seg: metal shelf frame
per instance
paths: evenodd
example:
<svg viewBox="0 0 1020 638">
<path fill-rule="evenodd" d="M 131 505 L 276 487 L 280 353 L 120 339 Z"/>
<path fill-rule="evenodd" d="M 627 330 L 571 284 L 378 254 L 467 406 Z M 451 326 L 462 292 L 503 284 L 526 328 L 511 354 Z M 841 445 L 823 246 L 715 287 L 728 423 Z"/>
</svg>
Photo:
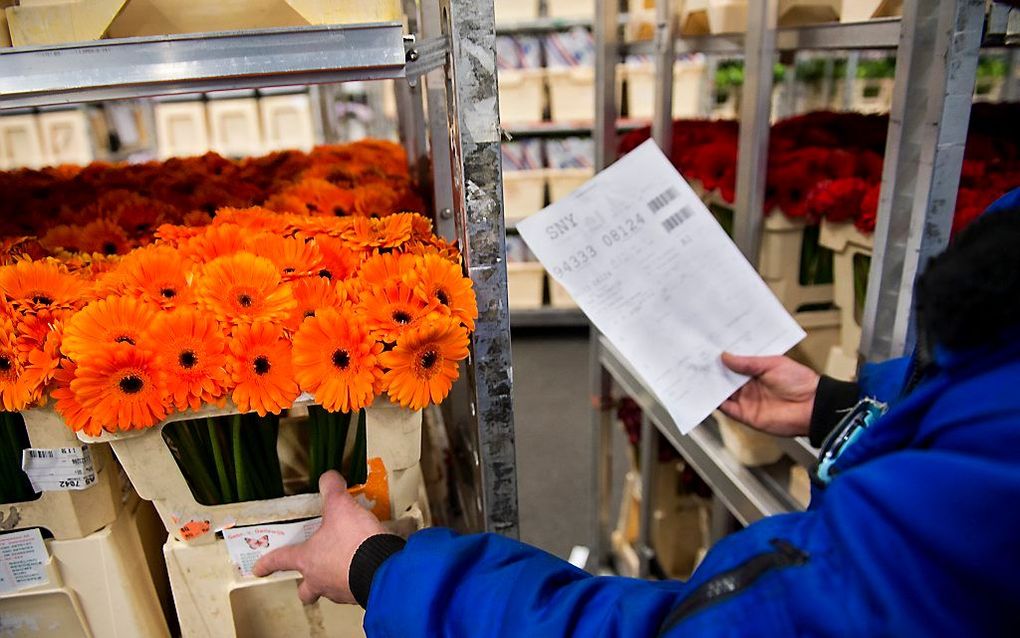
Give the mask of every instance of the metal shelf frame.
<svg viewBox="0 0 1020 638">
<path fill-rule="evenodd" d="M 778 0 L 749 2 L 748 33 L 676 38 L 673 2 L 657 1 L 657 32 L 652 42 L 620 45 L 619 0 L 596 0 L 596 167 L 600 170 L 615 161 L 617 144 L 615 89 L 617 63 L 629 53 L 650 54 L 657 64 L 652 136 L 668 156 L 671 139 L 672 61 L 677 51 L 740 55 L 745 59 L 744 98 L 741 105 L 735 214 L 735 242 L 748 259 L 756 264 L 760 239 L 770 121 L 773 66 L 779 51 L 888 49 L 897 51 L 896 73 L 871 270 L 865 310 L 862 350 L 868 360 L 881 360 L 909 353 L 913 347 L 911 299 L 913 283 L 929 257 L 946 247 L 958 188 L 979 54 L 985 34 L 1010 43 L 1004 7 L 993 4 L 986 31 L 984 0 L 905 0 L 902 18 L 851 24 L 829 24 L 777 29 Z M 708 423 L 682 437 L 658 401 L 603 337 L 592 329 L 591 347 L 592 431 L 595 458 L 593 473 L 593 553 L 596 569 L 609 565 L 610 495 L 612 491 L 612 393 L 615 384 L 635 399 L 651 422 L 712 487 L 722 505 L 743 524 L 798 507 L 766 472 L 741 466 L 724 449 Z M 793 461 L 806 466 L 814 462 L 816 452 L 804 438 L 782 441 L 783 449 Z M 642 575 L 647 575 L 648 534 L 640 522 L 638 555 L 642 557 Z M 642 473 L 647 474 L 652 455 L 642 454 Z M 651 485 L 642 485 L 642 498 L 649 503 Z"/>
<path fill-rule="evenodd" d="M 383 79 L 397 80 L 398 129 L 416 180 L 431 197 L 437 232 L 461 245 L 466 270 L 473 282 L 480 310 L 463 380 L 442 408 L 454 457 L 463 461 L 458 476 L 470 496 L 459 495 L 468 531 L 491 531 L 513 537 L 519 534 L 508 305 L 495 51 L 494 3 L 464 0 L 402 0 L 407 23 L 326 26 L 107 40 L 77 44 L 0 50 L 0 109 L 222 90 Z"/>
</svg>

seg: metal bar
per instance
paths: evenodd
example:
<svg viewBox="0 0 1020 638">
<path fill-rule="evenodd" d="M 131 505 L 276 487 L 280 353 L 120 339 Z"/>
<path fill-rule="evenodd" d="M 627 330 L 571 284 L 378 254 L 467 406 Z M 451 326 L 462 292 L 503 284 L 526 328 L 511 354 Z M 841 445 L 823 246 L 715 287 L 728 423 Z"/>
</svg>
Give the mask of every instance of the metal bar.
<svg viewBox="0 0 1020 638">
<path fill-rule="evenodd" d="M 757 264 L 763 216 L 770 123 L 770 115 L 773 81 L 773 68 L 775 57 L 775 33 L 779 0 L 763 0 L 749 5 L 748 24 L 746 39 L 739 138 L 734 227 L 734 240 L 750 263 Z"/>
<path fill-rule="evenodd" d="M 704 75 L 701 85 L 701 95 L 699 101 L 700 116 L 706 118 L 710 116 L 715 106 L 716 100 L 716 85 L 715 80 L 718 67 L 718 57 L 709 55 L 711 56 L 707 56 Z"/>
<path fill-rule="evenodd" d="M 672 124 L 673 102 L 674 68 L 676 59 L 674 26 L 676 22 L 674 13 L 675 3 L 671 0 L 657 0 L 656 7 L 655 56 L 654 55 L 655 81 L 654 85 L 652 135 L 665 155 L 670 157 L 672 149 Z"/>
<path fill-rule="evenodd" d="M 586 327 L 590 324 L 585 314 L 578 309 L 566 308 L 543 308 L 539 309 L 511 309 L 510 316 L 510 324 L 512 328 L 547 327 L 579 328 Z"/>
<path fill-rule="evenodd" d="M 620 59 L 618 19 L 619 21 L 618 0 L 596 0 L 595 40 L 596 44 L 595 77 L 595 121 L 593 131 L 595 146 L 595 170 L 599 171 L 616 161 L 617 137 L 616 125 L 618 114 L 615 96 L 617 65 Z"/>
<path fill-rule="evenodd" d="M 947 246 L 955 206 L 982 34 L 985 3 L 981 0 L 958 0 L 954 2 L 915 0 L 904 3 L 902 42 L 898 50 L 896 76 L 876 228 L 874 250 L 863 317 L 862 352 L 869 360 L 881 360 L 911 352 L 915 340 L 912 306 L 912 294 L 914 281 L 929 259 Z"/>
<path fill-rule="evenodd" d="M 430 71 L 423 77 L 426 106 L 428 113 L 428 140 L 432 173 L 432 191 L 435 229 L 438 234 L 451 242 L 457 238 L 453 214 L 453 182 L 451 168 L 451 143 L 448 112 L 448 103 L 445 78 L 449 71 L 448 67 Z M 425 1 L 420 3 L 420 28 L 423 39 L 442 38 L 442 32 L 438 2 Z M 446 50 L 445 56 L 446 64 L 449 65 L 449 44 L 443 37 Z"/>
<path fill-rule="evenodd" d="M 638 524 L 637 549 L 639 560 L 638 578 L 648 578 L 650 574 L 650 564 L 655 552 L 652 547 L 651 530 L 654 508 L 654 471 L 657 460 L 657 451 L 658 433 L 648 416 L 642 411 L 641 422 L 640 463 L 641 489 L 641 506 Z"/>
<path fill-rule="evenodd" d="M 404 47 L 400 22 L 363 25 L 301 27 L 190 35 L 180 35 L 104 40 L 79 44 L 24 48 L 0 49 L 0 109 L 205 91 L 403 77 L 404 71 Z"/>
<path fill-rule="evenodd" d="M 565 31 L 577 27 L 592 28 L 593 22 L 590 18 L 579 18 L 573 19 L 544 17 L 538 19 L 497 24 L 497 35 L 528 35 Z"/>
<path fill-rule="evenodd" d="M 596 332 L 590 338 L 589 358 L 589 367 L 592 416 L 592 459 L 591 492 L 594 496 L 594 503 L 591 509 L 592 523 L 591 528 L 592 532 L 591 549 L 594 559 L 592 571 L 596 573 L 601 568 L 610 565 L 611 541 L 610 543 L 613 452 L 613 419 L 611 411 L 612 397 L 612 378 L 602 364 L 601 360 L 600 341 Z"/>
<path fill-rule="evenodd" d="M 779 28 L 776 32 L 776 51 L 811 50 L 844 50 L 895 49 L 898 43 L 900 23 L 900 18 L 888 18 L 856 23 L 831 23 Z M 677 52 L 697 52 L 730 56 L 742 55 L 745 50 L 745 34 L 717 34 L 698 36 L 683 36 L 677 42 Z M 654 45 L 647 41 L 623 45 L 622 50 L 624 55 L 641 53 L 650 54 Z"/>
<path fill-rule="evenodd" d="M 845 70 L 842 104 L 843 110 L 848 111 L 853 110 L 854 98 L 854 94 L 856 87 L 856 78 L 861 54 L 857 51 L 852 51 L 848 53 Z"/>
<path fill-rule="evenodd" d="M 607 369 L 623 391 L 637 402 L 656 427 L 701 477 L 706 480 L 726 506 L 742 524 L 746 525 L 764 517 L 791 511 L 786 502 L 760 481 L 755 474 L 727 452 L 710 419 L 687 435 L 682 435 L 664 408 L 607 340 L 601 338 L 600 345 L 602 365 Z"/>
<path fill-rule="evenodd" d="M 819 450 L 812 446 L 806 437 L 798 437 L 794 438 L 786 437 L 776 437 L 776 442 L 790 458 L 800 465 L 808 468 L 812 467 L 818 458 Z"/>
<path fill-rule="evenodd" d="M 419 32 L 416 0 L 402 0 L 402 9 L 407 19 L 408 31 L 412 35 L 405 39 L 405 79 L 394 79 L 392 88 L 395 94 L 398 134 L 406 153 L 410 173 L 415 184 L 420 190 L 429 180 L 428 172 L 429 168 L 426 135 L 426 125 L 421 84 L 419 80 L 426 58 L 432 59 L 438 52 L 441 62 L 445 60 L 445 40 L 441 37 L 427 42 L 418 38 Z M 406 66 L 420 65 L 412 73 L 408 75 Z"/>
<path fill-rule="evenodd" d="M 507 287 L 505 233 L 502 200 L 502 180 L 495 51 L 494 3 L 469 0 L 440 0 L 441 25 L 452 46 L 447 81 L 454 174 L 453 214 L 467 270 L 474 284 L 479 310 L 469 364 L 473 409 L 480 456 L 485 529 L 512 537 L 519 535 L 514 426 L 512 399 L 511 356 Z"/>
<path fill-rule="evenodd" d="M 1017 76 L 1020 71 L 1020 50 L 1012 49 L 1007 54 L 1007 72 L 1003 89 L 1003 100 L 1011 102 L 1020 100 L 1020 77 Z"/>
</svg>

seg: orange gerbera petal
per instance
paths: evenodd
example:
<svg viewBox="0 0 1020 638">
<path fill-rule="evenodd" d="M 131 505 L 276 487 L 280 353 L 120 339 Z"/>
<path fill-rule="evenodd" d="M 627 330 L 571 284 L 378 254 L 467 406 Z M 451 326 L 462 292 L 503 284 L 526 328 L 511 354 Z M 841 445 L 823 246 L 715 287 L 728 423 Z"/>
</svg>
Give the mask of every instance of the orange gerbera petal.
<svg viewBox="0 0 1020 638">
<path fill-rule="evenodd" d="M 202 234 L 206 231 L 204 227 L 212 219 L 207 213 L 201 212 L 196 212 L 204 217 L 204 224 L 198 224 L 180 225 L 164 224 L 158 227 L 155 232 L 155 237 L 162 243 L 176 248 L 184 244 L 189 240 Z"/>
<path fill-rule="evenodd" d="M 91 420 L 110 431 L 140 429 L 153 426 L 166 416 L 167 411 L 162 399 L 164 393 L 163 378 L 151 352 L 125 344 L 115 344 L 92 350 L 87 359 L 79 362 L 75 378 L 69 386 L 79 404 L 91 416 Z"/>
<path fill-rule="evenodd" d="M 383 348 L 368 332 L 350 309 L 342 310 L 327 308 L 304 322 L 293 338 L 293 359 L 296 378 L 302 390 L 313 394 L 318 402 L 328 411 L 350 412 L 370 405 L 375 397 L 375 388 L 383 375 L 377 359 Z"/>
<path fill-rule="evenodd" d="M 404 284 L 395 283 L 383 288 L 374 288 L 362 291 L 357 308 L 364 318 L 366 325 L 376 339 L 392 344 L 407 330 L 417 324 L 435 309 L 435 304 L 416 296 L 413 289 Z"/>
<path fill-rule="evenodd" d="M 292 330 L 296 330 L 306 318 L 315 316 L 322 309 L 339 307 L 342 301 L 346 301 L 346 291 L 342 289 L 338 291 L 334 284 L 328 279 L 316 276 L 303 278 L 291 284 L 296 302 L 296 308 L 287 326 Z"/>
<path fill-rule="evenodd" d="M 463 275 L 460 267 L 436 255 L 427 255 L 417 260 L 415 269 L 406 275 L 405 282 L 414 289 L 416 295 L 427 303 L 433 303 L 440 312 L 454 316 L 470 330 L 473 330 L 478 313 L 476 297 L 473 288 L 472 281 Z"/>
<path fill-rule="evenodd" d="M 41 237 L 40 241 L 44 247 L 51 251 L 55 251 L 61 249 L 70 252 L 79 252 L 81 243 L 81 229 L 68 225 L 58 225 L 51 228 Z"/>
<path fill-rule="evenodd" d="M 352 226 L 342 234 L 342 238 L 353 244 L 367 249 L 376 248 L 398 248 L 410 239 L 412 231 L 411 218 L 405 215 L 394 215 L 389 217 L 377 218 L 359 217 L 353 219 Z"/>
<path fill-rule="evenodd" d="M 411 255 L 390 252 L 370 256 L 362 263 L 359 272 L 359 277 L 365 285 L 375 287 L 385 287 L 403 281 L 406 274 L 412 271 L 415 266 L 415 258 Z"/>
<path fill-rule="evenodd" d="M 82 252 L 93 253 L 98 253 L 106 255 L 125 254 L 131 249 L 131 244 L 125 231 L 116 223 L 108 219 L 98 219 L 84 226 L 80 231 L 79 246 Z"/>
<path fill-rule="evenodd" d="M 303 203 L 303 210 L 292 210 L 303 214 L 338 216 L 350 213 L 354 207 L 354 195 L 349 191 L 338 187 L 323 179 L 310 178 L 304 179 L 283 191 L 280 195 L 295 198 Z"/>
<path fill-rule="evenodd" d="M 218 320 L 235 326 L 260 321 L 285 321 L 296 308 L 296 303 L 289 285 L 282 282 L 278 271 L 271 261 L 245 252 L 241 252 L 229 256 L 217 258 L 205 266 L 195 281 L 195 292 L 201 306 L 213 314 Z"/>
<path fill-rule="evenodd" d="M 189 304 L 193 301 L 192 291 L 188 284 L 191 273 L 188 263 L 180 257 L 178 251 L 170 247 L 157 245 L 133 251 L 123 259 L 114 276 L 119 276 L 122 288 L 126 293 L 135 295 L 142 300 L 165 309 L 169 309 Z"/>
<path fill-rule="evenodd" d="M 53 388 L 50 392 L 50 396 L 55 400 L 54 408 L 72 430 L 84 432 L 87 436 L 98 436 L 104 431 L 101 424 L 93 420 L 90 412 L 83 407 L 70 386 L 76 376 L 77 366 L 72 362 L 65 359 L 59 369 L 55 372 Z"/>
<path fill-rule="evenodd" d="M 70 273 L 57 261 L 48 259 L 40 261 L 21 261 L 16 264 L 0 267 L 0 290 L 10 302 L 12 307 L 23 312 L 34 312 L 42 309 L 71 308 L 80 305 L 81 297 L 86 287 L 81 279 Z"/>
<path fill-rule="evenodd" d="M 468 333 L 456 320 L 434 314 L 429 320 L 407 331 L 392 350 L 379 355 L 382 365 L 387 368 L 383 381 L 391 400 L 403 406 L 417 410 L 426 407 L 430 402 L 438 404 L 448 395 L 453 383 L 459 376 L 458 362 L 468 357 Z"/>
<path fill-rule="evenodd" d="M 314 243 L 293 237 L 287 238 L 266 233 L 259 233 L 247 241 L 247 250 L 258 256 L 268 259 L 276 265 L 285 281 L 291 281 L 298 278 L 317 274 L 322 266 L 322 256 Z"/>
<path fill-rule="evenodd" d="M 201 263 L 212 261 L 217 258 L 231 255 L 243 250 L 245 245 L 245 235 L 242 228 L 234 224 L 209 225 L 203 228 L 203 232 L 188 240 L 181 247 L 182 255 L 188 258 Z"/>
<path fill-rule="evenodd" d="M 357 273 L 363 261 L 363 254 L 353 250 L 342 240 L 324 235 L 317 235 L 314 242 L 322 257 L 322 265 L 317 275 L 336 281 L 340 281 L 348 279 Z"/>
<path fill-rule="evenodd" d="M 361 216 L 386 215 L 395 212 L 395 208 L 399 200 L 399 196 L 389 184 L 381 183 L 358 185 L 353 191 L 353 211 Z"/>
<path fill-rule="evenodd" d="M 131 346 L 137 344 L 153 319 L 156 311 L 153 307 L 129 296 L 112 296 L 91 303 L 70 318 L 67 322 L 61 347 L 64 354 L 74 360 L 80 365 L 96 351 L 100 351 L 114 344 L 124 344 Z"/>
<path fill-rule="evenodd" d="M 274 211 L 257 206 L 242 209 L 225 207 L 217 210 L 213 225 L 233 224 L 243 229 L 255 232 L 282 233 L 287 230 L 287 223 L 286 219 Z"/>
<path fill-rule="evenodd" d="M 277 414 L 291 406 L 300 393 L 298 386 L 294 379 L 289 342 L 283 336 L 282 327 L 267 323 L 260 322 L 238 328 L 229 343 L 228 371 L 235 385 L 231 397 L 234 403 L 241 412 L 255 411 L 261 416 L 271 413 Z"/>
<path fill-rule="evenodd" d="M 24 362 L 17 349 L 13 324 L 9 320 L 0 322 L 0 368 L 0 405 L 4 411 L 19 411 L 25 409 L 30 397 L 30 392 L 22 378 L 24 370 Z"/>
<path fill-rule="evenodd" d="M 183 308 L 170 313 L 159 313 L 141 343 L 142 347 L 153 352 L 160 368 L 165 374 L 166 389 L 175 408 L 182 411 L 190 408 L 196 410 L 204 403 L 218 403 L 224 396 L 229 380 L 226 370 L 227 352 L 227 341 L 220 333 L 220 327 L 212 318 L 189 308 Z"/>
</svg>

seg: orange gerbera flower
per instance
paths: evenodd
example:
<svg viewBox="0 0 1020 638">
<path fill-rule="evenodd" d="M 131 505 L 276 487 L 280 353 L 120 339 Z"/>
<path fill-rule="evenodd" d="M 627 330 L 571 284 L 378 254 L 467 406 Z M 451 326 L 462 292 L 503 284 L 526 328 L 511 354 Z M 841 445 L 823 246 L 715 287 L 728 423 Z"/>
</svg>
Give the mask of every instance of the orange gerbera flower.
<svg viewBox="0 0 1020 638">
<path fill-rule="evenodd" d="M 157 228 L 154 234 L 159 241 L 164 244 L 175 248 L 184 244 L 189 240 L 202 234 L 205 232 L 205 224 L 199 225 L 181 225 L 163 224 Z M 204 216 L 207 220 L 211 220 L 207 213 L 195 211 Z"/>
<path fill-rule="evenodd" d="M 51 228 L 41 237 L 40 241 L 44 247 L 51 251 L 64 250 L 71 252 L 79 252 L 81 243 L 81 229 L 68 225 L 58 225 Z"/>
<path fill-rule="evenodd" d="M 392 400 L 405 407 L 417 410 L 426 407 L 430 401 L 438 404 L 446 397 L 459 374 L 458 362 L 468 357 L 468 333 L 456 320 L 435 314 L 429 320 L 407 331 L 392 350 L 380 355 L 382 365 L 387 369 L 383 381 Z"/>
<path fill-rule="evenodd" d="M 354 219 L 347 217 L 336 217 L 318 216 L 312 217 L 305 215 L 285 215 L 289 223 L 289 234 L 308 239 L 317 239 L 323 236 L 328 236 L 334 238 L 339 238 L 343 232 L 351 227 Z"/>
<path fill-rule="evenodd" d="M 406 275 L 405 281 L 423 301 L 432 304 L 443 313 L 454 316 L 469 329 L 473 331 L 478 313 L 476 297 L 472 285 L 472 281 L 464 276 L 459 267 L 436 255 L 427 255 L 417 260 L 416 268 Z"/>
<path fill-rule="evenodd" d="M 342 233 L 342 238 L 357 246 L 368 249 L 375 248 L 398 248 L 410 239 L 412 231 L 411 219 L 407 216 L 398 215 L 390 217 L 376 218 L 358 217 L 353 220 L 351 228 Z"/>
<path fill-rule="evenodd" d="M 382 215 L 387 215 L 394 212 L 399 196 L 390 185 L 383 183 L 358 185 L 353 191 L 353 211 L 361 216 Z"/>
<path fill-rule="evenodd" d="M 90 416 L 92 421 L 101 425 L 108 431 L 140 429 L 152 426 L 166 416 L 167 411 L 162 399 L 164 394 L 163 377 L 151 352 L 125 344 L 113 344 L 90 351 L 87 359 L 79 362 L 74 380 L 69 385 L 77 401 Z"/>
<path fill-rule="evenodd" d="M 451 243 L 439 237 L 434 237 L 428 241 L 412 241 L 405 245 L 404 250 L 408 253 L 421 256 L 428 255 L 437 255 L 450 262 L 459 265 L 461 264 L 461 255 L 455 243 Z"/>
<path fill-rule="evenodd" d="M 419 298 L 415 294 L 413 289 L 404 284 L 395 283 L 383 288 L 374 288 L 362 291 L 358 305 L 358 310 L 364 317 L 367 326 L 375 338 L 388 343 L 393 343 L 409 328 L 414 326 L 435 309 L 435 304 Z"/>
<path fill-rule="evenodd" d="M 361 253 L 351 250 L 344 241 L 328 236 L 319 235 L 315 239 L 315 244 L 322 256 L 322 265 L 317 274 L 321 277 L 325 277 L 337 281 L 346 280 L 356 273 L 361 265 L 363 257 Z"/>
<path fill-rule="evenodd" d="M 431 220 L 418 213 L 403 213 L 410 216 L 412 230 L 412 237 L 419 241 L 430 241 L 433 237 L 433 224 Z"/>
<path fill-rule="evenodd" d="M 415 266 L 415 256 L 394 252 L 371 255 L 360 266 L 359 277 L 364 285 L 374 287 L 385 287 L 404 280 L 405 275 L 413 270 Z"/>
<path fill-rule="evenodd" d="M 195 281 L 195 290 L 200 304 L 221 321 L 235 326 L 256 321 L 282 321 L 287 319 L 296 307 L 291 287 L 282 281 L 276 266 L 269 260 L 243 251 L 232 255 L 218 258 L 207 264 Z"/>
<path fill-rule="evenodd" d="M 125 254 L 132 248 L 126 233 L 120 226 L 108 219 L 98 219 L 84 226 L 80 231 L 79 244 L 81 251 L 91 253 L 98 253 L 106 255 Z"/>
<path fill-rule="evenodd" d="M 186 242 L 181 246 L 181 251 L 184 256 L 198 262 L 209 262 L 217 258 L 231 255 L 243 250 L 245 245 L 245 235 L 242 228 L 233 224 L 222 224 L 204 227 L 202 232 Z"/>
<path fill-rule="evenodd" d="M 93 419 L 91 413 L 83 407 L 77 396 L 71 389 L 71 384 L 76 377 L 77 367 L 73 362 L 65 359 L 55 373 L 54 380 L 54 386 L 50 393 L 55 402 L 54 408 L 72 430 L 84 432 L 88 436 L 98 436 L 104 431 L 101 424 Z"/>
<path fill-rule="evenodd" d="M 257 256 L 267 258 L 276 265 L 284 280 L 288 281 L 317 274 L 322 264 L 322 256 L 315 244 L 298 238 L 287 238 L 266 233 L 260 233 L 251 238 L 247 244 L 248 250 Z"/>
<path fill-rule="evenodd" d="M 287 221 L 279 214 L 266 208 L 256 206 L 242 209 L 226 207 L 217 210 L 213 225 L 233 224 L 245 229 L 255 232 L 282 233 L 287 230 Z"/>
<path fill-rule="evenodd" d="M 178 251 L 170 247 L 159 245 L 136 250 L 123 259 L 116 272 L 120 279 L 120 284 L 125 292 L 136 295 L 142 300 L 165 309 L 170 309 L 191 303 L 193 299 L 192 291 L 188 284 L 190 273 L 189 264 L 180 258 Z"/>
<path fill-rule="evenodd" d="M 60 352 L 62 333 L 62 326 L 58 323 L 50 330 L 41 346 L 27 353 L 27 362 L 22 378 L 27 390 L 30 394 L 30 401 L 34 403 L 40 399 L 57 373 L 62 359 Z"/>
<path fill-rule="evenodd" d="M 93 356 L 96 351 L 104 350 L 115 344 L 123 344 L 130 346 L 137 344 L 155 316 L 156 310 L 151 306 L 129 296 L 111 296 L 90 303 L 68 320 L 64 332 L 61 348 L 64 354 L 80 364 Z"/>
<path fill-rule="evenodd" d="M 6 411 L 19 411 L 25 409 L 30 397 L 29 390 L 21 377 L 24 370 L 24 362 L 20 356 L 16 345 L 13 322 L 5 320 L 0 323 L 0 378 L 0 406 Z"/>
<path fill-rule="evenodd" d="M 377 358 L 384 348 L 365 329 L 351 310 L 328 308 L 304 322 L 293 338 L 293 358 L 296 379 L 303 390 L 313 394 L 318 402 L 328 411 L 350 412 L 370 405 L 374 399 L 376 386 L 383 374 Z"/>
<path fill-rule="evenodd" d="M 183 308 L 170 313 L 159 313 L 143 340 L 142 346 L 155 354 L 159 367 L 165 374 L 166 389 L 174 407 L 178 410 L 199 409 L 203 403 L 217 403 L 222 401 L 229 379 L 226 372 L 227 350 L 227 341 L 220 333 L 220 327 L 212 318 L 190 308 Z"/>
<path fill-rule="evenodd" d="M 262 416 L 268 413 L 277 414 L 292 405 L 301 392 L 294 379 L 289 342 L 284 338 L 282 327 L 263 322 L 238 327 L 229 343 L 228 370 L 235 385 L 231 397 L 234 403 L 241 412 L 255 411 Z"/>
<path fill-rule="evenodd" d="M 345 290 L 341 289 L 340 294 L 332 282 L 328 279 L 316 276 L 300 279 L 292 284 L 294 297 L 297 305 L 288 326 L 291 330 L 296 330 L 306 318 L 315 316 L 321 309 L 338 307 L 346 298 Z"/>
<path fill-rule="evenodd" d="M 10 302 L 12 307 L 23 312 L 36 312 L 43 309 L 74 308 L 78 305 L 85 286 L 79 278 L 69 272 L 57 261 L 48 259 L 40 261 L 21 261 L 16 264 L 0 267 L 0 290 Z"/>
<path fill-rule="evenodd" d="M 292 211 L 312 215 L 325 215 L 340 216 L 350 213 L 354 207 L 355 196 L 349 191 L 338 187 L 323 179 L 310 178 L 304 179 L 280 193 L 285 196 L 295 197 L 303 203 L 304 210 L 298 211 Z"/>
</svg>

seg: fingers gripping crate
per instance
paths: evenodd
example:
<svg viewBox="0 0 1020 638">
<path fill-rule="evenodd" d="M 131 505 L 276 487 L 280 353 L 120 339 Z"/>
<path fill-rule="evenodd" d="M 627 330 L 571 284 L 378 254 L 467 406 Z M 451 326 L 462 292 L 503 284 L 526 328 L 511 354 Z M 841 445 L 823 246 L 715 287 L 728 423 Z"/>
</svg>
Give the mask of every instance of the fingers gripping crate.
<svg viewBox="0 0 1020 638">
<path fill-rule="evenodd" d="M 162 434 L 163 429 L 171 423 L 195 418 L 238 414 L 232 407 L 220 408 L 210 406 L 198 411 L 176 414 L 158 425 L 144 430 L 103 435 L 96 440 L 109 442 L 140 497 L 153 503 L 166 528 L 174 539 L 196 544 L 215 542 L 215 531 L 228 527 L 293 520 L 318 516 L 322 512 L 319 494 L 297 494 L 276 498 L 218 505 L 203 505 L 197 501 Z M 401 408 L 382 399 L 366 410 L 367 458 L 381 460 L 391 486 L 399 483 L 404 473 L 417 466 L 421 449 L 421 412 Z M 294 404 L 296 409 L 313 404 L 312 400 L 299 400 Z M 83 440 L 95 440 L 82 435 Z"/>
<path fill-rule="evenodd" d="M 165 579 L 165 573 L 151 569 L 152 559 L 145 553 L 144 536 L 151 525 L 148 519 L 154 516 L 151 505 L 134 498 L 112 524 L 99 531 L 79 539 L 44 541 L 49 557 L 43 568 L 48 582 L 0 596 L 0 635 L 12 638 L 28 637 L 37 638 L 169 638 L 170 635 L 155 583 Z"/>
<path fill-rule="evenodd" d="M 96 474 L 94 484 L 82 490 L 58 491 L 45 491 L 35 500 L 0 505 L 0 532 L 36 527 L 45 528 L 58 540 L 81 538 L 99 530 L 115 521 L 122 507 L 124 485 L 108 444 L 98 444 L 88 446 Z M 58 415 L 48 408 L 36 408 L 22 412 L 30 444 L 34 448 L 58 448 L 81 447 L 81 443 Z"/>
<path fill-rule="evenodd" d="M 282 635 L 291 638 L 330 638 L 363 636 L 363 611 L 356 605 L 338 605 L 325 600 L 309 606 L 302 605 L 297 594 L 299 575 L 295 572 L 281 572 L 265 578 L 242 577 L 231 562 L 224 539 L 207 544 L 191 545 L 171 538 L 165 543 L 164 552 L 182 633 L 185 638 L 275 638 Z M 428 503 L 420 467 L 416 465 L 402 472 L 390 489 L 401 517 L 386 524 L 390 531 L 405 536 L 430 524 Z"/>
<path fill-rule="evenodd" d="M 759 273 L 789 312 L 795 312 L 802 306 L 807 305 L 831 303 L 834 297 L 833 284 L 819 284 L 805 285 L 800 283 L 801 263 L 802 259 L 805 224 L 804 220 L 790 218 L 778 211 L 775 211 L 765 219 L 759 262 Z"/>
</svg>

